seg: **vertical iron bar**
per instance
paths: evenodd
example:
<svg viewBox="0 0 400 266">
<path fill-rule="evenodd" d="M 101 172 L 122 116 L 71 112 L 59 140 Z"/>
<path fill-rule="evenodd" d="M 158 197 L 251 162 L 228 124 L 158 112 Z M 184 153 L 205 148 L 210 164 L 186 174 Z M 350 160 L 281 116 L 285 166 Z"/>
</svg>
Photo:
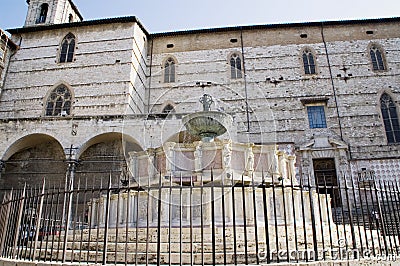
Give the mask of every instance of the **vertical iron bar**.
<svg viewBox="0 0 400 266">
<path fill-rule="evenodd" d="M 37 210 L 35 227 L 34 230 L 35 230 L 34 239 L 34 243 L 32 260 L 35 260 L 36 258 L 37 249 L 39 230 L 40 226 L 44 200 L 45 186 L 46 183 L 44 178 L 43 181 L 42 188 L 40 192 L 38 205 L 39 205 Z"/>
<path fill-rule="evenodd" d="M 84 224 L 88 223 L 89 222 L 90 221 L 86 221 L 86 206 L 85 206 L 87 199 L 88 188 L 87 177 L 85 180 L 85 185 L 83 199 L 83 205 L 84 203 L 83 210 L 83 218 L 82 225 L 83 225 L 80 233 L 80 237 L 79 252 L 79 263 L 81 263 L 82 258 L 83 240 L 83 233 L 85 228 Z M 88 225 L 88 229 L 90 233 L 91 228 L 90 228 L 89 224 Z M 89 220 L 89 211 L 87 211 L 88 218 Z M 88 258 L 86 261 L 88 262 Z M 88 248 L 89 250 L 89 245 Z"/>
<path fill-rule="evenodd" d="M 396 250 L 396 252 L 391 254 L 399 254 L 398 243 L 396 240 L 397 239 L 398 241 L 398 237 L 395 237 L 400 235 L 399 226 L 399 221 L 397 215 L 398 211 L 395 205 L 394 204 L 395 201 L 392 196 L 392 190 L 393 184 L 390 185 L 389 181 L 387 181 L 387 186 L 386 188 L 386 184 L 384 181 L 385 191 L 388 192 L 389 190 L 389 196 L 386 196 L 391 199 L 389 200 L 388 200 L 391 206 L 390 213 L 389 211 L 391 218 L 393 227 L 393 222 L 396 228 L 396 230 L 393 234 L 394 245 Z"/>
<path fill-rule="evenodd" d="M 193 198 L 192 200 L 193 194 L 193 177 L 191 174 L 189 193 L 189 212 L 190 218 L 189 216 L 190 232 L 190 265 L 193 265 L 194 261 L 193 241 Z"/>
<path fill-rule="evenodd" d="M 61 183 L 57 191 L 57 200 L 56 209 L 54 213 L 54 218 L 55 226 L 57 226 L 57 219 L 59 210 L 60 200 L 60 196 L 65 193 L 65 189 L 64 187 L 64 192 L 61 192 Z M 57 242 L 56 257 L 56 261 L 59 261 L 59 254 L 61 242 L 62 226 L 63 221 L 61 219 L 59 226 L 59 236 Z M 52 261 L 53 257 L 54 248 L 55 242 L 56 241 L 55 237 L 52 237 L 52 244 L 51 257 L 50 261 Z"/>
<path fill-rule="evenodd" d="M 264 172 L 262 172 L 262 184 L 263 202 L 264 222 L 265 238 L 266 258 L 267 264 L 270 264 L 271 262 L 271 252 L 270 248 L 269 231 L 269 223 L 268 218 L 269 220 L 268 213 L 268 203 L 266 193 L 266 184 L 265 179 Z M 260 254 L 257 254 L 257 258 L 259 255 Z"/>
<path fill-rule="evenodd" d="M 148 178 L 147 189 L 147 210 L 146 229 L 146 253 L 145 258 L 146 262 L 146 266 L 149 264 L 149 245 L 150 243 L 149 238 L 150 230 L 149 232 L 150 220 L 151 207 L 150 202 L 150 178 Z M 150 177 L 153 178 L 153 177 L 154 176 Z"/>
<path fill-rule="evenodd" d="M 121 189 L 120 185 L 121 183 L 121 175 L 119 175 L 117 179 L 117 197 L 116 216 L 116 224 L 115 233 L 114 258 L 114 264 L 117 264 L 118 249 L 119 237 L 119 232 L 120 214 L 120 207 L 121 201 L 120 203 Z"/>
<path fill-rule="evenodd" d="M 171 173 L 169 180 L 169 191 L 168 208 L 169 212 L 168 217 L 168 255 L 168 265 L 171 265 L 171 253 L 172 255 L 171 246 L 171 232 L 172 214 L 172 179 L 173 177 Z"/>
<path fill-rule="evenodd" d="M 139 217 L 140 211 L 139 213 L 140 190 L 141 192 L 140 179 L 138 183 L 137 181 L 136 193 L 137 192 L 135 204 L 135 214 L 136 218 L 135 227 L 135 255 L 136 253 L 135 260 L 135 265 L 138 265 L 138 258 L 137 254 L 139 253 L 139 239 L 138 241 L 139 235 Z"/>
<path fill-rule="evenodd" d="M 283 208 L 284 220 L 285 236 L 285 240 L 287 255 L 287 262 L 291 261 L 290 260 L 290 254 L 289 241 L 288 232 L 287 217 L 286 208 L 285 191 L 285 186 L 283 178 L 282 181 L 282 185 L 281 183 L 282 193 L 282 200 Z"/>
<path fill-rule="evenodd" d="M 16 231 L 14 241 L 13 249 L 12 258 L 15 258 L 17 254 L 16 253 L 18 252 L 17 248 L 21 230 L 20 231 L 24 207 L 24 202 L 26 190 L 26 184 L 25 184 L 23 189 L 22 194 L 18 200 L 19 204 L 18 216 L 17 221 L 15 227 L 16 227 Z"/>
<path fill-rule="evenodd" d="M 388 207 L 389 207 L 387 203 L 388 200 L 386 190 L 383 186 L 382 188 L 382 181 L 380 180 L 378 181 L 379 185 L 380 191 L 382 191 L 382 199 L 383 207 L 382 205 L 383 212 L 382 214 L 384 218 L 386 227 L 386 232 L 387 236 L 389 239 L 390 254 L 394 253 L 393 252 L 392 239 L 390 236 L 392 233 L 392 229 L 393 223 L 391 217 L 391 213 L 389 209 L 388 211 Z M 389 216 L 389 220 L 388 218 L 387 216 Z M 387 231 L 390 230 L 389 232 Z"/>
<path fill-rule="evenodd" d="M 222 231 L 223 237 L 222 235 L 223 247 L 223 251 L 224 257 L 223 255 L 224 265 L 228 264 L 227 263 L 227 259 L 226 246 L 226 237 L 225 239 L 226 231 L 226 226 L 225 207 L 225 178 L 223 175 L 221 178 L 222 185 L 221 183 L 221 199 L 222 223 L 222 227 L 223 233 Z"/>
<path fill-rule="evenodd" d="M 350 225 L 352 241 L 353 255 L 353 259 L 357 259 L 357 251 L 356 253 L 357 247 L 357 242 L 355 234 L 353 220 L 352 209 L 350 203 L 348 189 L 346 177 L 344 174 L 345 193 L 346 195 L 346 201 L 347 207 L 349 214 Z"/>
<path fill-rule="evenodd" d="M 305 187 L 303 183 L 303 177 L 300 177 L 299 180 L 301 202 L 302 220 L 303 226 L 304 244 L 305 248 L 303 249 L 306 251 L 304 255 L 305 255 L 305 259 L 307 263 L 309 261 L 308 254 L 308 246 L 307 237 L 306 218 L 304 196 Z"/>
<path fill-rule="evenodd" d="M 93 199 L 94 199 L 95 195 L 94 178 L 93 180 L 92 187 L 90 191 L 90 196 L 89 196 L 92 203 L 91 212 L 91 213 L 87 215 L 90 215 L 90 220 L 88 216 L 89 221 L 88 228 L 89 226 L 88 236 L 86 258 L 87 262 L 89 262 L 91 245 L 92 231 L 92 227 L 93 229 L 96 223 L 98 224 L 99 223 L 98 219 L 97 221 L 93 221 L 99 216 L 100 210 L 100 204 L 95 202 Z M 99 199 L 97 200 L 100 200 L 100 196 Z"/>
<path fill-rule="evenodd" d="M 367 228 L 365 220 L 365 211 L 363 201 L 361 198 L 362 194 L 361 193 L 360 183 L 358 181 L 357 190 L 359 197 L 360 206 L 362 213 L 362 224 L 364 231 L 365 238 L 364 241 L 366 245 L 366 250 L 369 250 L 369 243 L 367 235 Z M 356 183 L 352 182 L 352 185 L 355 186 L 355 184 Z M 368 215 L 368 210 L 367 213 Z M 373 242 L 372 240 L 371 242 Z M 372 237 L 372 234 L 371 235 Z"/>
<path fill-rule="evenodd" d="M 233 250 L 234 252 L 233 256 L 234 260 L 234 264 L 237 265 L 237 245 L 236 224 L 236 220 L 235 201 L 235 188 L 236 184 L 234 183 L 232 183 L 232 217 L 233 235 Z M 232 180 L 233 182 L 233 177 Z"/>
<path fill-rule="evenodd" d="M 161 261 L 161 219 L 161 208 L 162 200 L 161 202 L 162 192 L 162 175 L 160 172 L 158 191 L 158 211 L 157 230 L 157 265 L 160 265 Z"/>
<path fill-rule="evenodd" d="M 355 185 L 353 181 L 353 178 L 350 176 L 352 192 L 353 200 L 353 204 L 354 208 L 356 211 L 356 217 L 358 232 L 360 241 L 360 245 L 361 253 L 362 255 L 364 251 L 363 245 L 362 236 L 360 225 L 358 209 L 357 207 L 356 200 Z M 353 218 L 354 220 L 354 215 Z"/>
<path fill-rule="evenodd" d="M 244 181 L 244 177 L 242 174 L 242 182 L 241 186 L 242 194 L 242 202 L 243 220 L 243 226 L 244 242 L 245 264 L 248 265 L 248 255 L 247 236 L 247 226 L 246 207 L 246 194 Z"/>
<path fill-rule="evenodd" d="M 183 236 L 182 232 L 182 228 L 183 210 L 183 206 L 182 208 L 183 202 L 182 196 L 183 192 L 182 174 L 181 172 L 180 177 L 180 194 L 179 192 L 180 197 L 179 201 L 180 221 L 179 225 L 180 239 L 179 245 L 180 243 L 180 259 L 179 261 L 182 266 L 183 263 L 182 259 L 183 249 L 182 236 Z"/>
<path fill-rule="evenodd" d="M 308 175 L 308 185 L 309 191 L 310 207 L 312 228 L 313 244 L 314 253 L 315 255 L 314 260 L 317 261 L 319 260 L 318 249 L 318 243 L 317 236 L 316 223 L 314 209 L 314 203 L 313 194 L 312 196 L 313 189 L 310 178 L 310 175 Z M 314 189 L 316 189 L 316 185 L 317 185 L 316 183 Z"/>
<path fill-rule="evenodd" d="M 128 263 L 128 251 L 129 233 L 129 229 L 130 211 L 130 201 L 131 181 L 129 178 L 128 182 L 127 197 L 126 202 L 127 200 L 126 206 L 126 210 L 125 229 L 125 240 L 124 253 L 124 257 L 125 265 L 129 264 Z M 137 255 L 137 253 L 136 252 L 135 255 L 135 259 Z"/>
<path fill-rule="evenodd" d="M 295 250 L 298 251 L 298 246 L 297 227 L 297 221 L 295 201 L 294 192 L 294 187 L 293 178 L 295 178 L 291 175 L 289 176 L 290 180 L 291 196 L 292 203 L 293 215 L 293 224 L 294 236 Z M 298 264 L 299 260 L 299 255 L 296 255 L 296 261 Z"/>
<path fill-rule="evenodd" d="M 275 190 L 276 188 L 274 180 L 272 180 L 272 188 L 273 202 L 274 220 L 275 238 L 276 257 L 278 263 L 280 262 L 279 253 L 280 250 L 279 245 L 279 241 L 278 224 L 277 217 L 276 198 L 276 194 Z"/>
<path fill-rule="evenodd" d="M 329 236 L 330 252 L 332 253 L 329 255 L 332 255 L 333 247 L 332 231 L 331 224 L 332 220 L 331 222 L 330 204 L 328 199 L 328 195 L 329 193 L 327 192 L 328 187 L 326 181 L 326 177 L 324 174 L 323 178 L 324 182 L 324 190 L 326 194 L 325 195 L 325 201 L 327 217 L 328 226 Z M 335 196 L 333 183 L 330 188 L 332 192 L 332 195 L 331 202 L 333 201 L 334 202 L 335 200 Z M 325 256 L 325 251 L 324 253 L 324 258 Z"/>
<path fill-rule="evenodd" d="M 387 257 L 388 253 L 387 237 L 386 230 L 386 224 L 384 219 L 382 210 L 381 205 L 381 201 L 379 196 L 381 192 L 380 189 L 378 194 L 378 189 L 376 185 L 376 181 L 375 179 L 373 183 L 374 187 L 374 190 L 376 198 L 378 210 L 379 216 L 379 220 L 382 228 L 381 229 L 383 236 L 384 240 L 385 254 Z"/>
<path fill-rule="evenodd" d="M 200 218 L 201 229 L 200 227 L 201 235 L 201 260 L 202 266 L 204 266 L 205 261 L 204 260 L 204 221 L 203 202 L 204 185 L 203 178 L 203 174 L 201 174 L 200 187 L 200 192 L 201 196 L 200 197 L 200 214 L 201 220 Z"/>
<path fill-rule="evenodd" d="M 216 265 L 216 260 L 215 251 L 216 253 L 215 244 L 215 212 L 214 199 L 215 201 L 214 194 L 214 180 L 213 171 L 211 168 L 211 219 L 212 225 L 211 223 L 212 229 L 211 227 L 212 239 L 212 261 L 213 265 Z"/>
<path fill-rule="evenodd" d="M 376 228 L 378 235 L 377 235 L 378 237 L 379 253 L 375 253 L 375 250 L 374 252 L 374 256 L 378 255 L 382 255 L 382 253 L 381 253 L 383 249 L 381 242 L 380 233 L 380 227 L 379 216 L 380 218 L 379 210 L 376 205 L 375 203 L 374 196 L 375 193 L 373 193 L 374 188 L 371 186 L 371 180 L 369 183 L 369 189 L 372 207 L 371 205 L 371 209 L 372 208 L 371 212 L 373 216 L 372 218 Z M 372 181 L 372 182 L 376 182 L 374 181 L 376 180 Z M 367 202 L 368 204 L 368 199 Z"/>
<path fill-rule="evenodd" d="M 345 255 L 347 254 L 348 246 L 347 232 L 345 224 L 346 224 L 345 220 L 344 203 L 345 203 L 343 197 L 343 193 L 340 180 L 338 180 L 338 185 L 339 195 L 341 206 L 342 220 L 344 236 L 345 250 Z M 345 182 L 347 181 L 345 180 L 344 180 Z M 341 249 L 340 250 L 341 252 Z"/>
<path fill-rule="evenodd" d="M 80 180 L 79 178 L 75 196 L 76 196 L 75 211 L 73 222 L 72 242 L 71 253 L 71 262 L 74 262 L 75 258 L 75 249 L 76 225 L 76 220 L 78 216 L 79 201 L 80 189 Z"/>
<path fill-rule="evenodd" d="M 105 219 L 104 240 L 103 245 L 103 249 L 102 264 L 105 265 L 107 264 L 107 254 L 108 246 L 107 248 L 108 242 L 109 222 L 109 211 L 110 203 L 111 191 L 112 177 L 110 172 L 107 189 L 107 191 L 106 208 Z"/>
<path fill-rule="evenodd" d="M 319 223 L 321 231 L 321 235 L 322 249 L 322 259 L 324 260 L 326 259 L 324 249 L 325 251 L 325 242 L 324 237 L 323 222 L 322 213 L 320 195 L 320 186 L 318 183 L 317 177 L 314 174 L 314 179 L 315 183 L 317 200 L 319 216 Z M 325 175 L 324 178 L 325 180 Z M 318 257 L 318 252 L 317 255 Z"/>
<path fill-rule="evenodd" d="M 259 264 L 259 252 L 258 233 L 257 214 L 257 207 L 256 194 L 255 185 L 254 176 L 252 173 L 252 187 L 253 205 L 254 213 L 253 211 L 254 223 L 254 231 L 255 243 L 255 247 L 256 263 Z M 225 226 L 224 224 L 223 226 Z"/>
</svg>

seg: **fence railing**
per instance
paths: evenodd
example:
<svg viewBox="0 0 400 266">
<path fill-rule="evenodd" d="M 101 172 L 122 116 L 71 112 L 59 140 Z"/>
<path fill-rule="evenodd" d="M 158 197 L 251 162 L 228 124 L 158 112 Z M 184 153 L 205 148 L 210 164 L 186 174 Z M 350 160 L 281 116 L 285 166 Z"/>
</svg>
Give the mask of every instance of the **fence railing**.
<svg viewBox="0 0 400 266">
<path fill-rule="evenodd" d="M 235 181 L 231 179 L 215 179 L 211 174 L 211 179 L 204 183 L 201 178 L 183 177 L 161 177 L 146 185 L 121 182 L 115 185 L 110 182 L 102 187 L 88 186 L 86 181 L 71 183 L 67 189 L 40 187 L 9 191 L 4 196 L 0 211 L 0 257 L 34 261 L 116 264 L 177 264 L 181 265 L 208 264 L 258 264 L 282 262 L 302 262 L 396 256 L 400 254 L 400 192 L 397 183 L 372 181 L 355 185 L 351 179 L 340 183 L 336 186 L 303 184 L 292 180 L 281 180 L 277 182 L 255 182 L 253 178 L 243 177 Z"/>
</svg>

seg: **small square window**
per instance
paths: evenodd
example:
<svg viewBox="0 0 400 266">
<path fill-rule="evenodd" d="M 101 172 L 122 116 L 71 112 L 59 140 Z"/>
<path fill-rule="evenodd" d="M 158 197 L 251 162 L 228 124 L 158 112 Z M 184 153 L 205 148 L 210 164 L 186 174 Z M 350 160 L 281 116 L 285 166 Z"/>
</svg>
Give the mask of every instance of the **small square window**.
<svg viewBox="0 0 400 266">
<path fill-rule="evenodd" d="M 307 106 L 307 111 L 308 115 L 309 123 L 310 128 L 325 128 L 327 127 L 325 115 L 324 106 Z"/>
</svg>

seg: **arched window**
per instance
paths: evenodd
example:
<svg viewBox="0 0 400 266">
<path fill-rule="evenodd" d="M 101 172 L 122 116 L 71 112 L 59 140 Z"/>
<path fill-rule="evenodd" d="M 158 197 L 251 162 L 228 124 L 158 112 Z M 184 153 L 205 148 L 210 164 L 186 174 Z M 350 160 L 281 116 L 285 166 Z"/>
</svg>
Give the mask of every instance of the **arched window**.
<svg viewBox="0 0 400 266">
<path fill-rule="evenodd" d="M 315 60 L 313 53 L 308 49 L 304 49 L 302 55 L 303 64 L 304 68 L 304 73 L 307 75 L 315 74 L 316 73 L 316 69 Z"/>
<path fill-rule="evenodd" d="M 163 108 L 162 113 L 167 114 L 175 112 L 174 111 L 174 107 L 170 104 L 168 104 Z"/>
<path fill-rule="evenodd" d="M 72 23 L 73 21 L 73 15 L 71 14 L 69 14 L 69 20 L 68 18 L 69 23 Z"/>
<path fill-rule="evenodd" d="M 231 55 L 230 60 L 231 78 L 234 79 L 238 79 L 242 78 L 242 64 L 240 55 L 239 55 L 235 53 Z"/>
<path fill-rule="evenodd" d="M 395 104 L 390 96 L 386 93 L 383 93 L 380 99 L 381 109 L 381 110 L 383 121 L 388 143 L 400 143 L 400 130 L 399 121 Z"/>
<path fill-rule="evenodd" d="M 385 63 L 384 64 L 383 54 L 381 49 L 375 45 L 372 45 L 370 48 L 370 55 L 373 68 L 374 71 L 381 71 L 386 70 Z"/>
<path fill-rule="evenodd" d="M 73 34 L 69 33 L 70 34 L 66 35 L 61 44 L 61 50 L 59 60 L 60 63 L 71 62 L 73 61 L 75 46 L 75 37 Z"/>
<path fill-rule="evenodd" d="M 164 66 L 164 82 L 167 83 L 171 83 L 175 82 L 175 62 L 173 58 L 168 58 L 165 63 Z"/>
<path fill-rule="evenodd" d="M 47 100 L 46 107 L 46 116 L 49 116 L 70 115 L 71 109 L 72 96 L 70 91 L 66 86 L 62 85 L 52 91 L 49 96 Z"/>
<path fill-rule="evenodd" d="M 37 24 L 44 23 L 45 23 L 47 17 L 48 9 L 48 4 L 45 3 L 41 5 L 41 7 L 40 11 L 39 16 L 36 21 Z"/>
</svg>

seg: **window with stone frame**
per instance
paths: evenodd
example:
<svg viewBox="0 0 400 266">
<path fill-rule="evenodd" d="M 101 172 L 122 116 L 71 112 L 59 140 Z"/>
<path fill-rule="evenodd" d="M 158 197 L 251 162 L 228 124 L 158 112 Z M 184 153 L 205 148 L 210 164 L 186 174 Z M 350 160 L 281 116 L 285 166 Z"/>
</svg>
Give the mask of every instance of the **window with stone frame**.
<svg viewBox="0 0 400 266">
<path fill-rule="evenodd" d="M 388 144 L 396 143 L 400 143 L 400 128 L 398 115 L 396 106 L 393 100 L 387 93 L 383 93 L 380 99 L 381 111 L 385 131 L 387 139 Z"/>
<path fill-rule="evenodd" d="M 382 71 L 386 70 L 386 67 L 383 52 L 381 48 L 376 45 L 372 45 L 369 50 L 372 66 L 373 70 L 376 71 Z"/>
<path fill-rule="evenodd" d="M 0 41 L 0 63 L 3 63 L 5 61 L 6 49 L 6 44 L 4 40 L 2 38 Z"/>
<path fill-rule="evenodd" d="M 62 85 L 52 91 L 48 97 L 46 104 L 46 116 L 61 116 L 70 115 L 71 111 L 72 95 L 70 91 L 66 86 Z"/>
<path fill-rule="evenodd" d="M 309 75 L 311 75 L 316 74 L 316 70 L 315 57 L 311 50 L 309 49 L 304 49 L 302 53 L 302 57 L 304 72 L 304 74 Z"/>
<path fill-rule="evenodd" d="M 40 11 L 39 16 L 36 21 L 36 25 L 37 24 L 45 23 L 46 21 L 48 10 L 48 5 L 49 4 L 45 3 L 41 5 L 41 7 Z"/>
<path fill-rule="evenodd" d="M 308 105 L 307 107 L 307 111 L 309 123 L 309 126 L 311 129 L 316 128 L 327 128 L 327 126 L 325 114 L 325 106 L 323 105 Z"/>
<path fill-rule="evenodd" d="M 72 62 L 74 58 L 75 44 L 75 36 L 71 33 L 70 33 L 66 35 L 62 41 L 61 46 L 60 54 L 59 59 L 59 63 L 61 63 Z"/>
<path fill-rule="evenodd" d="M 171 83 L 175 82 L 175 61 L 174 59 L 170 57 L 165 61 L 164 68 L 164 82 L 167 83 Z"/>
<path fill-rule="evenodd" d="M 241 79 L 242 77 L 242 61 L 240 55 L 236 53 L 233 53 L 230 58 L 230 62 L 231 78 L 234 79 Z"/>
</svg>

